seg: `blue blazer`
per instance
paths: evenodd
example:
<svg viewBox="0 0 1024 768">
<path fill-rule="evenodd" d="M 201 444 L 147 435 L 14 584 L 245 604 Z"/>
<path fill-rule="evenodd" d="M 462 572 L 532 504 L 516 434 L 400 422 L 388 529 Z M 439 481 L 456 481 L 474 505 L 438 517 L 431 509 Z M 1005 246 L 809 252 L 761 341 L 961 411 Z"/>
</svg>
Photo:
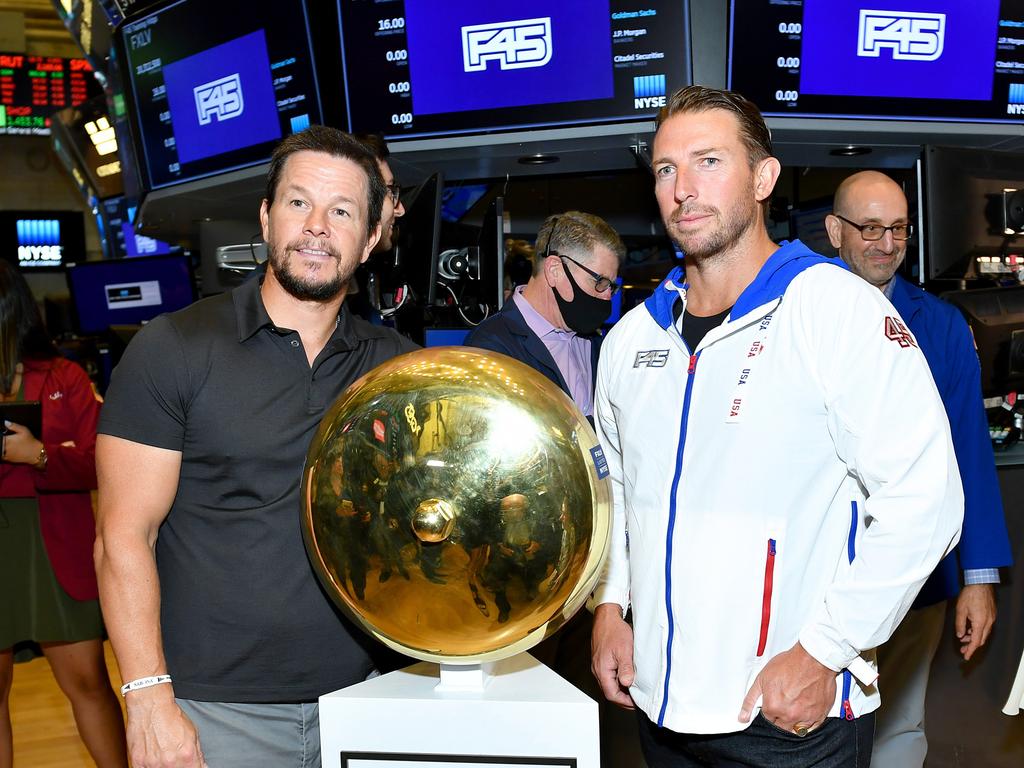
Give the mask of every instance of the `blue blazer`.
<svg viewBox="0 0 1024 768">
<path fill-rule="evenodd" d="M 514 301 L 510 298 L 497 314 L 486 320 L 470 332 L 464 341 L 465 345 L 503 353 L 535 369 L 557 385 L 571 398 L 571 393 L 551 354 L 538 336 L 530 329 Z M 591 371 L 592 387 L 596 381 L 597 363 L 602 337 L 596 334 L 588 337 L 591 342 Z"/>
<path fill-rule="evenodd" d="M 929 294 L 900 277 L 895 275 L 891 301 L 915 336 L 929 366 L 948 417 L 965 497 L 965 511 L 961 537 L 957 548 L 943 560 L 924 586 L 913 607 L 922 607 L 951 598 L 959 593 L 961 570 L 1005 567 L 1013 563 L 980 385 L 980 366 L 969 326 L 955 307 Z"/>
</svg>

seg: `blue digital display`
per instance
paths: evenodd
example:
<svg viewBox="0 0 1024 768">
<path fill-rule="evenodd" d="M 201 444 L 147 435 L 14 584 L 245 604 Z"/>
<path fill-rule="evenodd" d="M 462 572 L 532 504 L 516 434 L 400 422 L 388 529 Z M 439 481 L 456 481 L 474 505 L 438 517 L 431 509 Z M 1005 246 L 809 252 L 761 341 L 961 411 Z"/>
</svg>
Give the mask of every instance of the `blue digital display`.
<svg viewBox="0 0 1024 768">
<path fill-rule="evenodd" d="M 196 299 L 189 255 L 182 254 L 143 258 L 94 261 L 70 265 L 67 270 L 68 283 L 78 322 L 78 331 L 87 334 L 103 333 L 113 325 L 134 325 L 146 322 L 161 314 L 184 308 Z"/>
<path fill-rule="evenodd" d="M 688 0 L 671 0 L 656 3 L 639 0 L 519 0 L 510 3 L 473 0 L 412 0 L 377 2 L 338 1 L 344 81 L 324 94 L 344 99 L 352 132 L 381 132 L 388 141 L 549 127 L 565 127 L 652 119 L 673 91 L 691 82 Z"/>
<path fill-rule="evenodd" d="M 611 98 L 614 94 L 611 27 L 608 3 L 589 0 L 520 0 L 513 4 L 482 3 L 477 0 L 405 0 L 405 14 L 414 114 L 423 115 L 539 104 Z"/>
<path fill-rule="evenodd" d="M 999 0 L 871 0 L 804 0 L 800 78 L 801 94 L 982 100 L 991 99 L 996 53 L 996 28 L 999 15 Z"/>
<path fill-rule="evenodd" d="M 179 161 L 185 163 L 277 139 L 281 136 L 268 54 L 263 29 L 249 34 L 165 66 L 163 72 L 174 131 Z"/>
<path fill-rule="evenodd" d="M 288 0 L 256 6 L 242 0 L 181 0 L 125 22 L 118 33 L 127 61 L 131 119 L 146 188 L 153 189 L 266 162 L 279 138 L 323 121 L 304 1 Z"/>
<path fill-rule="evenodd" d="M 869 119 L 1020 123 L 1024 116 L 1024 0 L 807 0 L 781 3 L 773 0 L 731 0 L 728 87 L 751 99 L 766 116 L 865 118 Z"/>
</svg>

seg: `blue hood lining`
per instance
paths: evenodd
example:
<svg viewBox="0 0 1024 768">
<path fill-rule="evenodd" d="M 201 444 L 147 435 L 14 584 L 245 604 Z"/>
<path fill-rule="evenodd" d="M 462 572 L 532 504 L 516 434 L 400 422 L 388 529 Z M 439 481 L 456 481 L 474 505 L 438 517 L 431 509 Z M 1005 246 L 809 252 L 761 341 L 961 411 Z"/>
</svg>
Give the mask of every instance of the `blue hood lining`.
<svg viewBox="0 0 1024 768">
<path fill-rule="evenodd" d="M 755 278 L 739 296 L 730 315 L 729 321 L 745 315 L 758 307 L 782 297 L 794 278 L 809 267 L 822 263 L 828 263 L 844 269 L 850 269 L 841 259 L 825 257 L 812 251 L 799 240 L 781 242 L 780 247 L 765 263 Z M 679 295 L 669 284 L 682 285 L 686 278 L 683 267 L 675 267 L 644 304 L 655 321 L 663 329 L 668 329 L 673 323 L 673 306 Z"/>
</svg>

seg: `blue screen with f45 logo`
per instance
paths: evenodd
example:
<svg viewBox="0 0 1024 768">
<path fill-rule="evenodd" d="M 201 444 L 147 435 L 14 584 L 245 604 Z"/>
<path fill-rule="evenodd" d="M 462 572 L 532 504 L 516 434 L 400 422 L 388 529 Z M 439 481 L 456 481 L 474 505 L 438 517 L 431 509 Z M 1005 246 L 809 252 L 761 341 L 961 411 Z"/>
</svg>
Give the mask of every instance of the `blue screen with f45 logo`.
<svg viewBox="0 0 1024 768">
<path fill-rule="evenodd" d="M 800 90 L 803 94 L 989 100 L 993 82 L 999 0 L 811 0 L 804 0 L 802 49 L 800 71 Z"/>
<path fill-rule="evenodd" d="M 413 112 L 418 115 L 606 98 L 614 95 L 611 25 L 608 3 L 589 0 L 563 0 L 555 4 L 546 0 L 521 0 L 510 4 L 482 3 L 477 0 L 405 0 L 405 17 L 412 89 Z"/>
<path fill-rule="evenodd" d="M 647 1 L 643 0 L 393 0 L 376 2 L 337 0 L 341 33 L 344 83 L 333 90 L 345 99 L 350 131 L 383 133 L 388 140 L 489 133 L 497 131 L 651 120 L 673 91 L 691 82 L 688 0 Z"/>
<path fill-rule="evenodd" d="M 1024 0 L 806 0 L 783 3 L 766 0 L 735 0 L 731 1 L 728 86 L 754 101 L 767 116 L 817 116 L 907 120 L 995 122 L 1019 123 L 1024 117 Z"/>
<path fill-rule="evenodd" d="M 304 0 L 282 0 L 269 4 L 254 4 L 239 0 L 180 0 L 124 23 L 118 33 L 127 60 L 130 112 L 147 187 L 154 189 L 267 161 L 277 140 L 323 120 Z"/>
<path fill-rule="evenodd" d="M 183 163 L 280 138 L 281 134 L 264 31 L 259 30 L 165 66 L 163 72 L 179 161 Z"/>
</svg>

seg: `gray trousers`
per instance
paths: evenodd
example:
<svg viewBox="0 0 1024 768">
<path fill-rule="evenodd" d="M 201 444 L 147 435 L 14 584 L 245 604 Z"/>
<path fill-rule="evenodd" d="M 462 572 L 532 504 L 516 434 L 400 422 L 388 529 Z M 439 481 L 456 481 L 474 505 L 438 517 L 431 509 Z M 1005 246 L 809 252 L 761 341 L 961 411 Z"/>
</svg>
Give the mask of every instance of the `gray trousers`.
<svg viewBox="0 0 1024 768">
<path fill-rule="evenodd" d="M 922 609 L 912 609 L 887 643 L 878 649 L 880 707 L 877 711 L 873 754 L 871 768 L 919 768 L 923 766 L 927 750 L 925 730 L 925 701 L 930 668 L 942 636 L 947 603 L 942 602 Z"/>
<path fill-rule="evenodd" d="M 209 702 L 181 699 L 175 700 L 196 727 L 205 759 L 210 768 L 319 768 L 321 764 L 318 705 L 314 703 L 288 704 L 252 704 Z"/>
</svg>

